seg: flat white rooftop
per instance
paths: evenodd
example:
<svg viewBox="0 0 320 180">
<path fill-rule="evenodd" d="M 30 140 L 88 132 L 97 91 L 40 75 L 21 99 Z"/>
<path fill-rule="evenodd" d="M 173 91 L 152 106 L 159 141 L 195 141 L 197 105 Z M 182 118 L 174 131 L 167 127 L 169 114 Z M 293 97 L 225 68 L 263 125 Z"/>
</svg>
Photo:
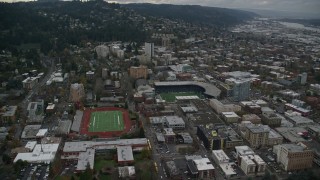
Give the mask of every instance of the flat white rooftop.
<svg viewBox="0 0 320 180">
<path fill-rule="evenodd" d="M 14 160 L 14 162 L 16 162 L 20 159 L 24 161 L 26 161 L 30 163 L 34 162 L 37 163 L 49 163 L 53 161 L 54 159 L 59 146 L 59 144 L 37 144 L 33 150 L 33 152 L 27 153 L 18 153 Z"/>
<path fill-rule="evenodd" d="M 133 155 L 132 148 L 131 146 L 117 146 L 117 150 L 118 162 L 127 161 L 133 161 L 134 159 Z"/>
<path fill-rule="evenodd" d="M 208 158 L 203 158 L 201 159 L 197 159 L 193 160 L 196 166 L 199 171 L 208 170 L 213 170 L 215 169 L 214 166 L 213 166 Z"/>
<path fill-rule="evenodd" d="M 122 145 L 147 145 L 147 139 L 145 138 L 137 138 L 135 139 L 121 139 L 109 141 L 87 141 L 69 142 L 65 142 L 64 149 L 63 147 L 63 152 L 78 152 L 85 151 L 89 148 L 102 149 L 116 149 L 117 146 Z"/>
</svg>

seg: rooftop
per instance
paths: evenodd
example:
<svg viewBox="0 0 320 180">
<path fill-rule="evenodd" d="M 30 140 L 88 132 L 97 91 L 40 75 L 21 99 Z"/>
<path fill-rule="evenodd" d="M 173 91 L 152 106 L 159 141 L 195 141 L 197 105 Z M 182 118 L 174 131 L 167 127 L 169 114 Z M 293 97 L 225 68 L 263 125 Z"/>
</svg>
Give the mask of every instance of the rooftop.
<svg viewBox="0 0 320 180">
<path fill-rule="evenodd" d="M 75 116 L 74 115 L 74 120 L 72 124 L 71 129 L 72 131 L 79 132 L 80 130 L 80 128 L 82 120 L 83 115 L 83 111 L 77 110 Z"/>
<path fill-rule="evenodd" d="M 41 127 L 41 125 L 29 125 L 25 126 L 25 127 L 21 135 L 22 140 L 23 139 L 32 138 L 36 138 L 36 136 Z"/>
<path fill-rule="evenodd" d="M 214 166 L 213 166 L 208 158 L 203 158 L 201 159 L 197 159 L 193 160 L 199 172 L 200 171 L 209 170 L 213 170 L 215 169 Z"/>
<path fill-rule="evenodd" d="M 129 145 L 147 145 L 147 139 L 145 138 L 137 138 L 135 139 L 119 139 L 115 140 L 97 141 L 81 141 L 69 142 L 65 142 L 64 149 L 63 147 L 63 152 L 78 152 L 85 151 L 89 148 L 102 149 L 116 149 L 117 145 L 118 146 L 124 145 L 122 146 Z"/>
<path fill-rule="evenodd" d="M 292 144 L 281 144 L 280 146 L 284 148 L 290 152 L 302 152 L 307 148 L 303 146 L 302 145 Z"/>
<path fill-rule="evenodd" d="M 222 115 L 228 118 L 233 118 L 231 117 L 237 118 L 241 118 L 234 112 L 222 112 Z"/>
<path fill-rule="evenodd" d="M 237 154 L 237 155 L 244 156 L 249 155 L 253 155 L 255 154 L 253 150 L 248 146 L 237 146 L 235 147 Z"/>
<path fill-rule="evenodd" d="M 280 133 L 283 137 L 291 142 L 299 142 L 308 141 L 301 135 L 308 132 L 305 128 L 301 127 L 279 127 L 274 129 Z"/>
<path fill-rule="evenodd" d="M 55 157 L 55 155 L 58 149 L 59 145 L 60 144 L 38 144 L 34 147 L 33 152 L 27 153 L 18 153 L 14 160 L 14 162 L 16 162 L 20 159 L 24 161 L 31 162 L 41 163 L 41 162 L 45 163 L 49 163 L 53 161 Z"/>
<path fill-rule="evenodd" d="M 125 161 L 132 161 L 134 160 L 133 156 L 132 147 L 130 146 L 117 146 L 117 150 L 118 162 Z"/>
<path fill-rule="evenodd" d="M 221 90 L 219 89 L 215 86 L 211 84 L 207 83 L 200 82 L 196 81 L 175 81 L 171 82 L 155 82 L 155 86 L 173 86 L 190 85 L 194 85 L 199 86 L 203 88 L 204 88 L 205 92 L 204 93 L 208 95 L 213 97 L 217 97 L 220 96 Z"/>
<path fill-rule="evenodd" d="M 88 149 L 84 152 L 80 152 L 78 157 L 78 161 L 76 170 L 79 171 L 83 171 L 87 169 L 88 163 L 89 165 L 91 170 L 92 168 L 93 170 L 94 165 L 94 161 L 95 151 L 94 149 Z"/>
<path fill-rule="evenodd" d="M 215 156 L 218 160 L 220 165 L 221 162 L 222 163 L 228 163 L 230 159 L 225 153 L 223 150 L 213 150 L 212 152 L 214 157 Z"/>
<path fill-rule="evenodd" d="M 0 115 L 5 116 L 9 116 L 7 117 L 14 116 L 17 110 L 17 106 L 3 106 L 1 110 L 0 111 Z"/>
<path fill-rule="evenodd" d="M 250 155 L 246 156 L 241 156 L 241 161 L 243 161 L 248 165 L 255 165 L 255 164 L 251 158 L 249 157 Z"/>
<path fill-rule="evenodd" d="M 269 133 L 270 131 L 270 127 L 266 125 L 259 124 L 257 125 L 248 123 L 248 124 L 245 125 L 247 128 L 248 129 L 253 133 Z"/>
<path fill-rule="evenodd" d="M 180 117 L 178 116 L 164 116 L 165 119 L 169 126 L 176 125 L 185 124 L 184 120 Z"/>
</svg>

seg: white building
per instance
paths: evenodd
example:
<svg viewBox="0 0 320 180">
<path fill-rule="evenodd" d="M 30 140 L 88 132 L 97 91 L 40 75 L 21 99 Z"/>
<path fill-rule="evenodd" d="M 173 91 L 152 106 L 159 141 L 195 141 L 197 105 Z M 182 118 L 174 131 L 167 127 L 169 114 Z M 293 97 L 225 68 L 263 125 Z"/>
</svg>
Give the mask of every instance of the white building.
<svg viewBox="0 0 320 180">
<path fill-rule="evenodd" d="M 18 153 L 13 162 L 15 163 L 19 160 L 26 161 L 30 163 L 46 163 L 48 164 L 54 160 L 55 156 L 59 146 L 58 142 L 57 144 L 39 144 L 35 145 L 32 152 L 28 153 Z"/>
<path fill-rule="evenodd" d="M 256 174 L 255 173 L 256 165 L 253 161 L 252 159 L 254 158 L 250 158 L 250 156 L 254 157 L 251 155 L 247 155 L 249 156 L 241 156 L 240 158 L 241 160 L 240 167 L 245 174 L 249 176 L 252 175 Z"/>
</svg>

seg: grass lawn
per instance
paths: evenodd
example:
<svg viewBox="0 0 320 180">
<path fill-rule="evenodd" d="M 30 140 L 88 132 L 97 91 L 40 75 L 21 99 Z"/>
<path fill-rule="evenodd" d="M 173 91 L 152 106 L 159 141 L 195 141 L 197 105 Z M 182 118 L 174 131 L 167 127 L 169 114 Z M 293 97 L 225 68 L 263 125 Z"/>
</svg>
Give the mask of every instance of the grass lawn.
<svg viewBox="0 0 320 180">
<path fill-rule="evenodd" d="M 95 112 L 92 112 L 91 114 L 89 126 L 89 132 L 98 132 L 117 131 L 121 131 L 124 129 L 124 125 L 123 116 L 121 111 L 99 111 Z"/>
<path fill-rule="evenodd" d="M 174 102 L 176 100 L 176 96 L 197 96 L 201 98 L 203 98 L 203 95 L 201 93 L 197 92 L 171 92 L 169 93 L 160 93 L 160 95 L 162 99 L 167 101 L 168 102 Z"/>
<path fill-rule="evenodd" d="M 111 180 L 114 178 L 110 175 L 108 175 L 100 174 L 99 177 L 101 180 Z"/>
<path fill-rule="evenodd" d="M 135 166 L 137 175 L 137 179 L 152 179 L 153 175 L 152 177 L 153 173 L 155 175 L 156 173 L 154 168 L 153 161 L 148 159 L 148 160 L 146 159 L 142 159 L 144 160 L 136 161 Z"/>
<path fill-rule="evenodd" d="M 97 159 L 94 164 L 94 169 L 97 171 L 101 170 L 103 168 L 107 167 L 111 168 L 116 166 L 116 162 L 113 160 L 99 160 Z"/>
</svg>

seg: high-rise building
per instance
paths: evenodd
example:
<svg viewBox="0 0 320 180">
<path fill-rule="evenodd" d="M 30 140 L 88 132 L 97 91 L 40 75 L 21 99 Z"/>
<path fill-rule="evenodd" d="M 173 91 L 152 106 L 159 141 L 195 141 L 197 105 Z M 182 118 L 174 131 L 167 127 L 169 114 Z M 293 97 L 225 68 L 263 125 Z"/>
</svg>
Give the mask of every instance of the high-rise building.
<svg viewBox="0 0 320 180">
<path fill-rule="evenodd" d="M 147 43 L 146 41 L 145 46 L 145 53 L 150 59 L 154 57 L 154 43 Z"/>
<path fill-rule="evenodd" d="M 241 79 L 229 78 L 230 79 L 226 79 L 226 83 L 231 86 L 232 92 L 232 97 L 234 101 L 241 101 L 249 99 L 250 93 L 250 80 L 245 79 Z"/>
<path fill-rule="evenodd" d="M 71 84 L 70 91 L 70 100 L 73 102 L 78 102 L 85 97 L 85 93 L 83 84 L 82 84 L 74 83 L 76 84 Z"/>
<path fill-rule="evenodd" d="M 298 78 L 299 82 L 301 85 L 305 85 L 307 81 L 307 73 L 305 72 L 303 73 L 298 75 Z"/>
</svg>

